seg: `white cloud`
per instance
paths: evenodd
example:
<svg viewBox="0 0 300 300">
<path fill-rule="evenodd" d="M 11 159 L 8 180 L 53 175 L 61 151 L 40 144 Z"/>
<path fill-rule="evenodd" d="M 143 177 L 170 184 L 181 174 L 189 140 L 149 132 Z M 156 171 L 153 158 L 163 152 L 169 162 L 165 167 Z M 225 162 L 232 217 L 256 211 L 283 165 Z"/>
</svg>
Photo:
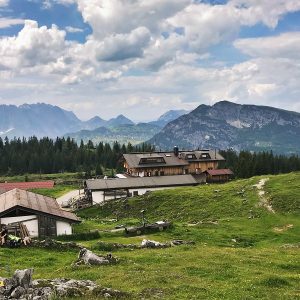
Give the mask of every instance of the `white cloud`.
<svg viewBox="0 0 300 300">
<path fill-rule="evenodd" d="M 77 33 L 85 31 L 81 28 L 74 27 L 70 26 L 66 26 L 65 30 L 70 33 Z"/>
<path fill-rule="evenodd" d="M 9 5 L 9 0 L 0 0 L 0 7 L 5 7 Z"/>
<path fill-rule="evenodd" d="M 135 29 L 129 34 L 119 34 L 110 36 L 106 38 L 96 46 L 96 56 L 97 60 L 102 61 L 118 61 L 127 59 L 132 58 L 141 57 L 143 54 L 143 49 L 146 47 L 150 40 L 150 34 L 149 30 L 144 27 L 140 27 Z"/>
<path fill-rule="evenodd" d="M 19 32 L 17 36 L 11 37 L 5 37 L 0 39 L 0 52 L 1 60 L 0 65 L 9 68 L 17 70 L 23 67 L 31 67 L 42 64 L 47 64 L 57 59 L 61 56 L 66 44 L 65 43 L 65 32 L 60 30 L 54 24 L 49 30 L 46 26 L 38 27 L 37 21 L 26 20 L 23 29 Z"/>
<path fill-rule="evenodd" d="M 22 19 L 3 18 L 0 18 L 0 28 L 6 28 L 16 25 L 24 24 L 24 20 Z"/>
<path fill-rule="evenodd" d="M 253 57 L 283 57 L 293 59 L 300 59 L 300 32 L 287 32 L 289 33 L 284 33 L 278 36 L 266 37 L 257 38 L 239 39 L 234 42 L 234 46 L 244 53 Z"/>
<path fill-rule="evenodd" d="M 141 0 L 130 0 L 126 1 L 122 0 L 77 0 L 79 12 L 81 12 L 85 22 L 89 23 L 93 29 L 93 33 L 95 37 L 100 39 L 112 34 L 123 33 L 128 33 L 139 27 L 146 27 L 153 33 L 160 25 L 162 21 L 178 12 L 191 2 L 191 0 Z"/>
<path fill-rule="evenodd" d="M 258 22 L 262 22 L 269 27 L 274 28 L 277 26 L 279 20 L 284 14 L 300 10 L 300 2 L 297 0 L 244 0 L 230 0 L 229 5 L 233 5 L 240 9 L 243 22 L 243 24 L 248 25 L 253 25 Z"/>
</svg>

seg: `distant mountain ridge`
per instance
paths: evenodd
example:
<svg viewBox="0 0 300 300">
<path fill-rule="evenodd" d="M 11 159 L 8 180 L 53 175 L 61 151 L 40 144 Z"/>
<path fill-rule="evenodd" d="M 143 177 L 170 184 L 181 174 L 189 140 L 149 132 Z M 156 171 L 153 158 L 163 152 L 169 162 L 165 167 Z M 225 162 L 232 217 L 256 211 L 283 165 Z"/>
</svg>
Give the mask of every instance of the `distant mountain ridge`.
<svg viewBox="0 0 300 300">
<path fill-rule="evenodd" d="M 112 143 L 116 141 L 122 144 L 128 144 L 129 142 L 134 145 L 141 143 L 149 139 L 160 131 L 160 127 L 152 124 L 146 123 L 139 123 L 137 124 L 124 124 L 108 127 L 100 127 L 93 130 L 82 130 L 77 132 L 71 133 L 66 134 L 65 137 L 70 137 L 78 142 L 82 140 L 86 143 L 89 140 L 96 144 L 100 142 Z"/>
<path fill-rule="evenodd" d="M 97 116 L 87 121 L 80 120 L 73 112 L 65 110 L 57 106 L 43 103 L 38 103 L 36 104 L 24 104 L 19 106 L 11 105 L 0 105 L 0 137 L 5 137 L 6 136 L 10 138 L 19 137 L 27 137 L 31 136 L 44 137 L 44 136 L 53 137 L 61 136 L 69 132 L 74 132 L 85 129 L 86 130 L 92 130 L 102 126 L 104 127 L 131 124 L 135 124 L 123 115 L 120 115 L 107 121 Z"/>
<path fill-rule="evenodd" d="M 155 126 L 163 127 L 170 122 L 176 119 L 185 114 L 189 113 L 189 111 L 185 110 L 170 110 L 168 111 L 162 115 L 155 121 L 150 122 L 150 124 L 157 125 Z"/>
<path fill-rule="evenodd" d="M 175 145 L 185 149 L 206 148 L 214 148 L 225 149 L 232 148 L 237 150 L 246 149 L 255 151 L 270 150 L 282 153 L 292 153 L 299 152 L 300 146 L 300 113 L 292 112 L 267 106 L 247 105 L 236 104 L 228 101 L 222 101 L 211 106 L 205 105 L 201 105 L 188 114 L 182 116 L 166 125 L 161 131 L 148 141 L 150 143 L 161 149 L 169 149 Z"/>
</svg>

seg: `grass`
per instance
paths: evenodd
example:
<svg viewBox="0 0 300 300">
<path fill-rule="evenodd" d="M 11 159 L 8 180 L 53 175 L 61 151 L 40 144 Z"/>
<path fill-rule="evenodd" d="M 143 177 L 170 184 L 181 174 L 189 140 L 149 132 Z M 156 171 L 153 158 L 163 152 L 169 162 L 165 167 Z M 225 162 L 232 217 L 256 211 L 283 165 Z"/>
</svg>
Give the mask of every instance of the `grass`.
<svg viewBox="0 0 300 300">
<path fill-rule="evenodd" d="M 73 189 L 78 189 L 78 186 L 74 185 L 56 185 L 51 189 L 31 189 L 30 191 L 46 196 L 54 198 L 56 198 L 60 197 L 69 192 L 75 190 Z"/>
<path fill-rule="evenodd" d="M 154 192 L 142 197 L 131 198 L 128 202 L 120 201 L 107 203 L 104 207 L 97 206 L 77 212 L 83 219 L 82 223 L 74 227 L 75 234 L 73 239 L 97 253 L 104 254 L 109 251 L 119 258 L 119 263 L 111 266 L 90 267 L 82 266 L 75 268 L 71 266 L 78 256 L 76 251 L 58 251 L 38 248 L 0 249 L 0 276 L 8 276 L 13 270 L 31 267 L 35 269 L 34 278 L 53 278 L 62 277 L 94 280 L 102 286 L 118 289 L 131 293 L 131 299 L 300 299 L 299 285 L 300 281 L 299 242 L 300 231 L 299 200 L 300 172 L 276 176 L 267 176 L 271 179 L 266 184 L 265 189 L 276 213 L 270 213 L 263 207 L 259 206 L 259 198 L 255 186 L 262 177 L 235 181 L 222 185 L 208 185 L 190 188 L 181 188 Z M 146 209 L 146 216 L 150 222 L 165 219 L 173 221 L 174 226 L 166 231 L 139 236 L 128 237 L 122 232 L 110 232 L 118 224 L 140 224 L 140 209 Z M 165 242 L 174 239 L 194 240 L 196 245 L 186 245 L 162 249 L 103 249 L 97 245 L 99 241 L 110 243 L 140 244 L 143 238 Z M 84 233 L 96 229 L 100 230 L 100 237 L 96 238 Z"/>
</svg>

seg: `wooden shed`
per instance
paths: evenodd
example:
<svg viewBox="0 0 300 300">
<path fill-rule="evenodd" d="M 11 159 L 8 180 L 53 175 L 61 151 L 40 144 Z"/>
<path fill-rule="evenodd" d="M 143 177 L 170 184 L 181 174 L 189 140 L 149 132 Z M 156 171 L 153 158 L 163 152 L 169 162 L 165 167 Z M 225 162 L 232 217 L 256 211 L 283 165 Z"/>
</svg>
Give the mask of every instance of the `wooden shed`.
<svg viewBox="0 0 300 300">
<path fill-rule="evenodd" d="M 219 182 L 225 182 L 229 181 L 232 177 L 233 176 L 233 172 L 229 169 L 215 169 L 213 170 L 208 170 L 204 172 L 206 175 L 206 180 L 208 183 Z"/>
<path fill-rule="evenodd" d="M 67 235 L 72 234 L 72 224 L 80 222 L 80 221 L 76 215 L 70 212 L 61 209 L 55 199 L 34 193 L 19 189 L 14 189 L 0 195 L 0 225 L 6 224 L 4 225 L 14 224 L 18 222 L 25 224 L 31 237 L 55 237 L 59 235 Z"/>
</svg>

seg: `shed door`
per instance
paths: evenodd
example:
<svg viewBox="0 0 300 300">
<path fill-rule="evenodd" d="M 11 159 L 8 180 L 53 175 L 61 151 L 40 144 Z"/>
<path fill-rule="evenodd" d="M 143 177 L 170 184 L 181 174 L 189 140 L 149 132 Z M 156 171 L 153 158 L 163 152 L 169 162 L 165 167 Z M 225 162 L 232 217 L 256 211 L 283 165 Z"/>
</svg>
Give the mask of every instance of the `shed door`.
<svg viewBox="0 0 300 300">
<path fill-rule="evenodd" d="M 56 220 L 52 218 L 45 216 L 39 216 L 39 237 L 56 237 L 57 235 Z"/>
</svg>

